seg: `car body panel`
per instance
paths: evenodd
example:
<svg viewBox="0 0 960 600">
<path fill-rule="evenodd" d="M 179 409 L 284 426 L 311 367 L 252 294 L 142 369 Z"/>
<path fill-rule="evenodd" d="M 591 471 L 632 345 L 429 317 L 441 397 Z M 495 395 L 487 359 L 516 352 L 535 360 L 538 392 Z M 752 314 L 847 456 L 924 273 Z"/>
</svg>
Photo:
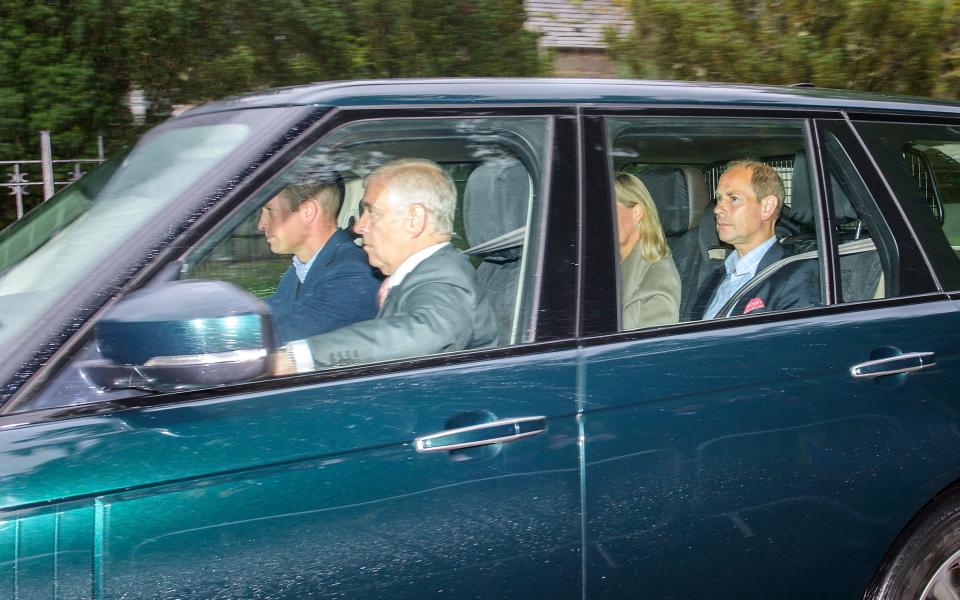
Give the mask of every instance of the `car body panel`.
<svg viewBox="0 0 960 600">
<path fill-rule="evenodd" d="M 810 309 L 617 333 L 617 293 L 611 214 L 590 199 L 610 197 L 603 117 L 615 113 L 772 115 L 796 120 L 827 117 L 835 130 L 847 127 L 841 110 L 952 122 L 960 115 L 957 103 L 819 90 L 690 83 L 563 80 L 401 80 L 329 83 L 262 92 L 200 106 L 170 121 L 166 128 L 254 109 L 290 110 L 283 127 L 227 161 L 131 247 L 103 267 L 104 286 L 81 312 L 54 315 L 52 342 L 6 381 L 7 396 L 21 390 L 0 420 L 0 596 L 18 598 L 289 598 L 420 597 L 532 598 L 860 597 L 899 532 L 942 490 L 960 481 L 957 324 L 960 301 L 950 290 Z M 59 358 L 68 361 L 109 305 L 131 291 L 174 275 L 183 254 L 331 128 L 359 119 L 487 115 L 539 114 L 553 119 L 538 227 L 543 235 L 534 344 L 410 359 L 295 377 L 30 411 L 30 394 L 50 384 Z M 483 422 L 544 417 L 546 431 L 514 442 L 445 452 L 417 452 L 416 438 Z M 849 367 L 893 352 L 933 352 L 936 367 L 872 380 L 852 379 Z M 914 280 L 935 287 L 922 250 L 904 241 L 911 230 L 891 196 L 878 203 L 892 227 Z M 884 194 L 882 180 L 862 151 L 853 160 L 872 192 Z M 838 274 L 823 271 L 832 286 Z"/>
<path fill-rule="evenodd" d="M 588 596 L 617 598 L 642 585 L 655 598 L 723 597 L 740 598 L 775 588 L 777 597 L 852 597 L 861 594 L 892 538 L 925 502 L 958 474 L 956 425 L 960 407 L 948 400 L 959 384 L 957 341 L 958 314 L 953 302 L 936 301 L 903 307 L 844 312 L 734 326 L 715 331 L 594 346 L 585 352 L 586 392 L 584 417 L 586 441 Z M 883 346 L 936 353 L 936 368 L 873 380 L 854 380 L 848 370 Z M 736 573 L 749 564 L 749 573 Z"/>
<path fill-rule="evenodd" d="M 574 392 L 575 352 L 560 353 L 295 388 L 283 391 L 161 406 L 17 427 L 4 431 L 0 480 L 5 490 L 0 545 L 17 549 L 3 572 L 14 575 L 1 593 L 15 597 L 24 590 L 51 591 L 80 577 L 90 567 L 91 586 L 75 597 L 245 597 L 257 590 L 266 597 L 420 597 L 425 588 L 492 598 L 550 592 L 551 597 L 576 597 L 579 586 L 580 543 L 579 476 Z M 478 453 L 417 453 L 409 436 L 441 432 L 449 418 L 477 413 L 502 418 L 544 415 L 548 424 L 545 433 Z M 70 568 L 60 568 L 61 555 L 74 558 Z M 76 547 L 93 561 L 75 561 Z M 561 568 L 559 572 L 539 568 L 546 563 Z"/>
</svg>

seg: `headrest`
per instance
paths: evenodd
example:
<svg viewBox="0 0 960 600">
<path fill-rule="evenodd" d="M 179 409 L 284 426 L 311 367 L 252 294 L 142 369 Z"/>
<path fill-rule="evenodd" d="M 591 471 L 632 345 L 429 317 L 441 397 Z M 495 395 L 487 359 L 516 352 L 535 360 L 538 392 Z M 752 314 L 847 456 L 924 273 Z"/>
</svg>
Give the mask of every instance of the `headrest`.
<svg viewBox="0 0 960 600">
<path fill-rule="evenodd" d="M 835 219 L 837 223 L 846 223 L 859 221 L 860 217 L 853 205 L 850 199 L 851 194 L 847 190 L 847 181 L 841 181 L 837 175 L 831 171 L 830 177 Z"/>
<path fill-rule="evenodd" d="M 653 167 L 644 170 L 637 174 L 652 195 L 664 232 L 668 236 L 684 233 L 697 225 L 709 198 L 704 177 L 700 170 L 692 167 Z"/>
<path fill-rule="evenodd" d="M 790 210 L 784 212 L 793 221 L 801 225 L 810 227 L 814 225 L 816 212 L 813 193 L 810 187 L 810 172 L 805 152 L 801 150 L 795 154 L 792 177 L 791 202 Z M 835 217 L 838 223 L 849 222 L 859 220 L 859 216 L 850 201 L 849 196 L 841 183 L 837 174 L 831 171 L 830 175 L 831 193 L 833 200 Z"/>
<path fill-rule="evenodd" d="M 531 192 L 531 181 L 529 173 L 519 160 L 512 158 L 500 158 L 485 163 L 473 170 L 467 179 L 463 200 L 463 217 L 467 241 L 470 246 L 477 246 L 525 226 L 527 213 Z"/>
<path fill-rule="evenodd" d="M 805 152 L 801 150 L 795 154 L 791 183 L 791 202 L 789 210 L 783 210 L 786 215 L 788 211 L 790 219 L 800 224 L 805 224 L 811 226 L 815 223 L 816 210 L 814 205 L 813 194 L 810 185 L 810 172 Z"/>
<path fill-rule="evenodd" d="M 705 253 L 710 258 L 725 258 L 725 252 L 715 255 L 712 250 L 723 247 L 730 248 L 728 245 L 722 245 L 719 239 L 716 224 L 716 214 L 715 216 L 716 201 L 711 199 L 703 210 L 701 219 L 698 224 L 698 239 L 701 252 Z"/>
</svg>

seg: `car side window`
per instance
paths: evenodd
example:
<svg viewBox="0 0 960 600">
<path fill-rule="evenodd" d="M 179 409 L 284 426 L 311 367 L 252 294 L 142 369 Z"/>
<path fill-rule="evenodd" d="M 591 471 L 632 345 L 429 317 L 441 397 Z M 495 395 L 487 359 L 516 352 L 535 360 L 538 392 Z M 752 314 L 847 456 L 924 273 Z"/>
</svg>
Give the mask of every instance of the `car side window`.
<svg viewBox="0 0 960 600">
<path fill-rule="evenodd" d="M 960 126 L 949 125 L 858 121 L 855 125 L 882 175 L 892 190 L 944 288 L 951 291 L 960 289 L 960 176 Z"/>
<path fill-rule="evenodd" d="M 124 299 L 126 320 L 137 314 L 137 345 L 123 338 L 131 324 L 106 315 L 97 328 L 97 336 L 35 401 L 33 407 L 70 405 L 132 395 L 236 383 L 283 373 L 268 365 L 267 353 L 289 358 L 291 368 L 302 372 L 457 351 L 510 345 L 533 341 L 536 270 L 540 231 L 532 224 L 540 203 L 548 118 L 371 119 L 335 129 L 252 196 L 184 256 L 176 273 Z M 165 304 L 166 333 L 151 335 L 145 330 L 158 303 Z M 304 241 L 305 232 L 323 226 L 330 230 L 319 250 Z M 200 285 L 224 302 L 195 302 Z M 246 362 L 247 368 L 230 374 L 231 364 Z M 150 294 L 166 294 L 162 300 L 148 298 Z M 172 368 L 180 374 L 167 381 Z"/>
<path fill-rule="evenodd" d="M 892 235 L 884 222 L 878 218 L 878 211 L 871 194 L 841 143 L 832 133 L 827 132 L 824 137 L 825 159 L 834 249 L 839 265 L 839 300 L 845 302 L 863 301 L 897 296 L 900 291 L 896 275 L 898 259 Z"/>
<path fill-rule="evenodd" d="M 817 238 L 817 212 L 811 194 L 809 165 L 802 120 L 775 119 L 618 117 L 606 120 L 612 197 L 595 201 L 613 202 L 615 219 L 611 230 L 616 237 L 621 331 L 705 319 L 732 317 L 816 306 L 822 303 L 820 249 Z"/>
</svg>

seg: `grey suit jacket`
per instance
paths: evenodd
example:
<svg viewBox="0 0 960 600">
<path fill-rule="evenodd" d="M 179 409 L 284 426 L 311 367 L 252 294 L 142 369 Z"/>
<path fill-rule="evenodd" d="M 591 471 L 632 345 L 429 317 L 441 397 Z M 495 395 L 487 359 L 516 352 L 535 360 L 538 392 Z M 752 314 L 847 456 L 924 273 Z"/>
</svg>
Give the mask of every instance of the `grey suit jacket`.
<svg viewBox="0 0 960 600">
<path fill-rule="evenodd" d="M 332 332 L 307 338 L 317 368 L 364 363 L 476 348 L 491 347 L 497 344 L 498 330 L 491 305 L 477 285 L 475 271 L 467 258 L 448 245 L 421 262 L 388 295 L 376 318 L 346 326 Z"/>
<path fill-rule="evenodd" d="M 628 330 L 675 323 L 679 321 L 679 308 L 681 293 L 681 285 L 679 273 L 671 256 L 666 256 L 654 262 L 649 262 L 643 258 L 638 248 L 634 248 L 621 265 L 621 278 L 622 330 Z"/>
</svg>

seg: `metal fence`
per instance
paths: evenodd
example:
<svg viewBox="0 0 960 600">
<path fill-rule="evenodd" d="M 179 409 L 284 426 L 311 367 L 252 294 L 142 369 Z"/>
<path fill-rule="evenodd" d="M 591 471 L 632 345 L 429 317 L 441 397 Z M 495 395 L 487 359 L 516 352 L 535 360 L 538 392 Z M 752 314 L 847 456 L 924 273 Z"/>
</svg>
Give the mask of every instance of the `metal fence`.
<svg viewBox="0 0 960 600">
<path fill-rule="evenodd" d="M 97 158 L 53 160 L 49 131 L 40 131 L 40 137 L 41 160 L 24 160 L 0 161 L 0 178 L 5 171 L 9 178 L 6 182 L 0 181 L 0 187 L 7 187 L 16 204 L 16 219 L 23 217 L 26 205 L 40 203 L 30 201 L 41 196 L 44 202 L 58 190 L 74 182 L 84 174 L 86 169 L 104 161 L 103 137 L 97 136 Z"/>
</svg>

